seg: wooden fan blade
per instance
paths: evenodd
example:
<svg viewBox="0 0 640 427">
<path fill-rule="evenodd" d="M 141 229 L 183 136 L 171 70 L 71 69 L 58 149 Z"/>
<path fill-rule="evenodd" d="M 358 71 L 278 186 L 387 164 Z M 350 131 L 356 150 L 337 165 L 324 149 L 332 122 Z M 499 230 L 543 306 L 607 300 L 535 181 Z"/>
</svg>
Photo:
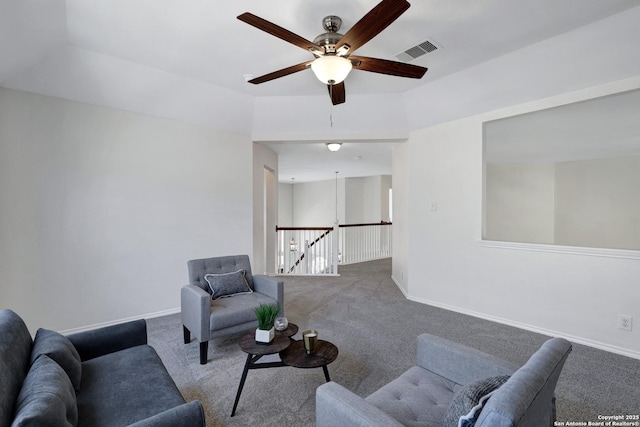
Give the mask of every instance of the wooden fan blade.
<svg viewBox="0 0 640 427">
<path fill-rule="evenodd" d="M 238 16 L 237 19 L 255 27 L 283 40 L 299 47 L 305 50 L 318 53 L 319 54 L 324 54 L 324 50 L 320 47 L 312 42 L 296 34 L 277 25 L 250 13 L 246 12 Z"/>
<path fill-rule="evenodd" d="M 422 78 L 428 69 L 420 66 L 376 58 L 356 56 L 350 56 L 348 59 L 352 61 L 353 67 L 355 69 L 383 74 L 419 79 Z"/>
<path fill-rule="evenodd" d="M 292 74 L 310 68 L 311 61 L 307 61 L 302 63 L 291 66 L 265 75 L 251 79 L 247 82 L 254 84 L 258 84 L 273 80 L 278 78 Z"/>
<path fill-rule="evenodd" d="M 349 46 L 348 54 L 350 54 L 373 38 L 393 22 L 409 8 L 410 4 L 405 0 L 383 0 L 357 22 L 340 40 L 336 45 L 336 50 L 339 51 L 345 44 Z"/>
<path fill-rule="evenodd" d="M 345 87 L 344 82 L 333 85 L 327 85 L 330 97 L 333 105 L 337 105 L 345 102 L 346 100 Z"/>
</svg>

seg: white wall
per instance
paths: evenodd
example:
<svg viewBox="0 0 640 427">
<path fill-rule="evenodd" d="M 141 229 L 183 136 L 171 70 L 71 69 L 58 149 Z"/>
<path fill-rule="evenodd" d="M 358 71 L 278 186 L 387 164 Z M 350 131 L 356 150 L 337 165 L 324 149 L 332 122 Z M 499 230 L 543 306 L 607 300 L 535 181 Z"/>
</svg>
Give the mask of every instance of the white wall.
<svg viewBox="0 0 640 427">
<path fill-rule="evenodd" d="M 640 357 L 640 327 L 629 333 L 617 328 L 619 314 L 626 314 L 640 320 L 640 289 L 637 285 L 640 274 L 640 263 L 635 259 L 489 247 L 481 246 L 482 216 L 482 122 L 588 98 L 640 87 L 640 79 L 631 79 L 437 125 L 412 132 L 408 142 L 407 153 L 394 154 L 393 170 L 394 182 L 394 230 L 408 228 L 407 253 L 394 250 L 394 278 L 406 265 L 408 269 L 408 292 L 411 299 L 549 334 L 569 337 L 573 340 L 635 357 Z M 429 210 L 433 201 L 437 202 L 437 211 Z M 400 185 L 404 176 L 409 176 L 406 185 Z M 401 212 L 407 198 L 406 212 Z"/>
<path fill-rule="evenodd" d="M 42 327 L 65 330 L 178 309 L 180 288 L 187 282 L 186 261 L 193 258 L 252 252 L 252 144 L 249 136 L 122 111 L 0 88 L 0 306 L 14 309 L 23 316 L 31 329 Z"/>
<path fill-rule="evenodd" d="M 559 163 L 556 165 L 555 244 L 568 245 L 620 249 L 640 249 L 640 154 L 611 158 Z"/>
<path fill-rule="evenodd" d="M 315 182 L 293 183 L 294 218 L 292 223 L 291 218 L 292 214 L 291 203 L 292 193 L 291 184 L 279 183 L 279 202 L 278 225 L 282 227 L 332 227 L 336 218 L 336 180 L 325 180 Z M 337 187 L 337 210 L 339 223 L 344 223 L 345 217 L 345 178 L 338 178 Z"/>
<path fill-rule="evenodd" d="M 533 163 L 505 164 L 486 164 L 485 191 L 486 195 L 485 212 L 485 239 L 490 240 L 552 244 L 554 243 L 555 194 L 555 168 L 553 163 Z"/>
<path fill-rule="evenodd" d="M 324 181 L 293 183 L 295 209 L 293 213 L 295 224 L 291 220 L 292 212 L 291 208 L 292 184 L 279 183 L 278 216 L 278 225 L 282 227 L 296 226 L 325 227 L 332 226 L 336 218 L 336 180 L 325 180 Z M 337 215 L 340 224 L 347 224 L 377 222 L 388 219 L 388 192 L 391 187 L 391 176 L 372 176 L 357 178 L 338 178 L 337 187 Z"/>
<path fill-rule="evenodd" d="M 640 250 L 640 185 L 640 155 L 625 156 L 555 163 L 500 164 L 486 164 L 485 238 L 490 240 L 537 243 L 599 248 Z"/>
<path fill-rule="evenodd" d="M 408 273 L 409 251 L 409 200 L 412 193 L 408 170 L 405 166 L 409 164 L 409 144 L 399 144 L 393 148 L 392 159 L 393 180 L 395 189 L 393 191 L 393 221 L 392 230 L 393 234 L 392 249 L 393 256 L 392 261 L 392 278 L 406 296 L 408 296 L 408 288 L 409 278 Z"/>
<path fill-rule="evenodd" d="M 293 227 L 292 212 L 292 184 L 278 183 L 278 209 L 277 218 L 278 216 L 277 225 L 280 227 Z"/>
<path fill-rule="evenodd" d="M 391 187 L 391 176 L 375 176 L 355 178 L 348 178 L 346 184 L 346 224 L 371 223 L 377 223 L 383 220 L 388 221 L 388 191 Z"/>
<path fill-rule="evenodd" d="M 376 208 L 370 209 L 377 204 L 379 212 L 379 205 L 380 199 L 379 195 L 371 191 L 372 177 L 364 178 L 350 178 L 346 180 L 346 186 L 345 190 L 346 200 L 345 198 L 346 213 L 345 224 L 354 224 L 368 222 L 366 218 L 376 214 Z"/>
<path fill-rule="evenodd" d="M 275 248 L 276 242 L 275 235 L 278 207 L 278 187 L 277 183 L 278 165 L 277 155 L 266 146 L 253 143 L 253 248 L 252 269 L 254 274 L 270 273 L 275 272 Z"/>
<path fill-rule="evenodd" d="M 381 202 L 380 207 L 380 220 L 387 221 L 391 220 L 391 214 L 390 210 L 391 208 L 390 191 L 392 188 L 392 175 L 381 175 L 380 194 L 380 198 Z"/>
<path fill-rule="evenodd" d="M 316 227 L 332 227 L 336 219 L 336 211 L 339 222 L 343 223 L 345 212 L 344 196 L 345 180 L 338 178 L 337 187 L 337 211 L 336 208 L 336 180 L 329 180 L 294 184 L 294 221 L 296 227 L 303 227 L 307 226 Z"/>
</svg>

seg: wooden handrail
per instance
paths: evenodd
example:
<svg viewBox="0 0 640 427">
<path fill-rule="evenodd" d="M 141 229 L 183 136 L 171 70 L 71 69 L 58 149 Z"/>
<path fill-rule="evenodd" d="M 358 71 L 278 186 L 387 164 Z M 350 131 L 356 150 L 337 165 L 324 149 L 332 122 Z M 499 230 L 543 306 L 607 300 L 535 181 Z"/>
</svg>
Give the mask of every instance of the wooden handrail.
<svg viewBox="0 0 640 427">
<path fill-rule="evenodd" d="M 377 226 L 388 225 L 392 225 L 392 222 L 386 222 L 382 221 L 379 223 L 370 223 L 350 224 L 340 224 L 339 227 L 350 227 L 369 226 Z"/>
<path fill-rule="evenodd" d="M 286 231 L 299 231 L 310 230 L 314 231 L 331 230 L 334 228 L 332 227 L 282 227 L 276 226 L 276 232 L 281 230 Z M 392 225 L 392 222 L 386 222 L 382 221 L 378 223 L 369 223 L 347 224 L 339 224 L 339 227 L 350 227 L 369 226 L 373 226 Z"/>
<path fill-rule="evenodd" d="M 282 227 L 276 226 L 276 232 L 281 230 L 288 231 L 292 231 L 319 230 L 331 230 L 334 228 L 332 227 Z"/>
</svg>

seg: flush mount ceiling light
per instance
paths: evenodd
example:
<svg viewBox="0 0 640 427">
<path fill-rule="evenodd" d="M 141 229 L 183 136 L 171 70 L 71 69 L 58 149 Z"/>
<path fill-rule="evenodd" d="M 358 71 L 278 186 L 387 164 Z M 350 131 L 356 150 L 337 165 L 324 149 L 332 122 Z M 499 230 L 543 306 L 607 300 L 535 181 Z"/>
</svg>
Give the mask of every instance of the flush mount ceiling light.
<svg viewBox="0 0 640 427">
<path fill-rule="evenodd" d="M 329 150 L 330 151 L 335 152 L 339 150 L 340 150 L 342 143 L 336 142 L 329 142 L 331 143 L 326 143 L 327 147 Z"/>
<path fill-rule="evenodd" d="M 331 85 L 338 84 L 344 81 L 352 68 L 352 64 L 351 61 L 341 56 L 333 55 L 326 55 L 316 58 L 311 64 L 311 69 L 319 80 L 323 83 Z"/>
</svg>

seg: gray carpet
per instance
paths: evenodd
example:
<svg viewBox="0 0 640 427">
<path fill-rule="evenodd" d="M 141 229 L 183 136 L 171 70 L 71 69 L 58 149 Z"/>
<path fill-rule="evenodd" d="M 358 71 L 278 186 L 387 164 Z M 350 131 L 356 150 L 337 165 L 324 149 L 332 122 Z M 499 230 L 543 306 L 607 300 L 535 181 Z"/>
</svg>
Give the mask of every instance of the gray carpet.
<svg viewBox="0 0 640 427">
<path fill-rule="evenodd" d="M 376 261 L 340 267 L 340 277 L 285 277 L 285 304 L 287 318 L 300 327 L 300 332 L 308 328 L 319 330 L 320 338 L 333 342 L 339 349 L 338 359 L 328 366 L 331 378 L 362 397 L 368 395 L 415 364 L 415 338 L 424 331 L 459 342 L 521 365 L 549 337 L 406 300 L 391 279 L 391 259 Z M 148 320 L 149 343 L 156 348 L 186 400 L 200 400 L 205 408 L 208 426 L 313 426 L 315 418 L 315 388 L 324 382 L 323 370 L 286 367 L 250 371 L 235 416 L 230 415 L 246 356 L 238 347 L 239 334 L 212 340 L 209 347 L 209 361 L 207 365 L 199 365 L 198 345 L 195 340 L 185 346 L 182 341 L 182 331 L 179 314 Z M 557 386 L 558 421 L 597 421 L 597 415 L 640 414 L 640 361 L 580 345 L 574 345 Z"/>
</svg>

